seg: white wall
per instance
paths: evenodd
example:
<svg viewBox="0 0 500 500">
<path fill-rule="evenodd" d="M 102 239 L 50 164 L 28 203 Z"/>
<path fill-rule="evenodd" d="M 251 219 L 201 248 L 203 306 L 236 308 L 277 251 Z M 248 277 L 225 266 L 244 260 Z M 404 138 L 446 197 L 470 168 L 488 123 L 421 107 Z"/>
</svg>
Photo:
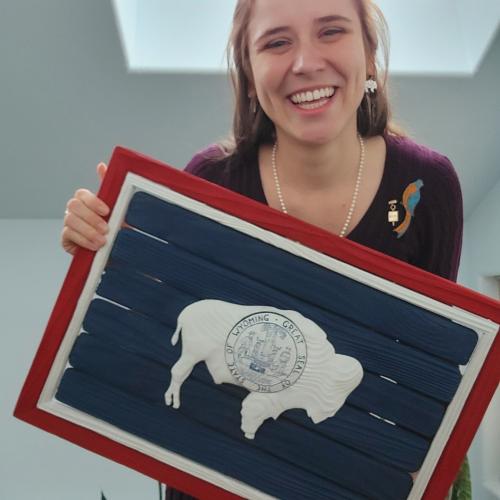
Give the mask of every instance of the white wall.
<svg viewBox="0 0 500 500">
<path fill-rule="evenodd" d="M 484 56 L 486 48 L 491 42 L 499 25 L 500 13 L 500 2 L 497 0 L 482 0 L 479 2 L 476 0 L 454 0 L 453 3 L 457 13 L 460 25 L 460 31 L 465 43 L 466 54 L 469 63 L 474 72 L 477 70 Z"/>
<path fill-rule="evenodd" d="M 107 500 L 154 500 L 158 499 L 157 482 L 141 475 L 18 420 L 12 416 L 14 407 L 70 262 L 58 245 L 61 220 L 0 220 L 0 312 L 2 336 L 4 340 L 0 354 L 0 499 L 19 500 L 35 499 L 40 500 L 100 500 L 100 489 L 104 490 Z"/>
<path fill-rule="evenodd" d="M 491 190 L 476 209 L 465 221 L 464 236 L 464 246 L 459 278 L 459 282 L 470 288 L 499 299 L 498 277 L 500 276 L 500 181 Z M 496 395 L 489 408 L 469 453 L 473 480 L 473 500 L 500 500 L 500 393 L 497 389 Z"/>
</svg>

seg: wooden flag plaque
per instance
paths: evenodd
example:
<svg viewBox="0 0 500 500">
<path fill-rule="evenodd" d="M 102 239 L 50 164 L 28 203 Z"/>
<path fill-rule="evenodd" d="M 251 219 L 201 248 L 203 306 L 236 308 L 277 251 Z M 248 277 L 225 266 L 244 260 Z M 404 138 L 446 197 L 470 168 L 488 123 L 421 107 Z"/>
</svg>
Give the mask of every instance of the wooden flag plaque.
<svg viewBox="0 0 500 500">
<path fill-rule="evenodd" d="M 367 499 L 442 499 L 446 495 L 500 379 L 499 302 L 275 211 L 268 207 L 123 148 L 116 148 L 99 195 L 112 209 L 108 242 L 98 253 L 81 250 L 73 260 L 15 410 L 16 417 L 200 498 Z"/>
</svg>

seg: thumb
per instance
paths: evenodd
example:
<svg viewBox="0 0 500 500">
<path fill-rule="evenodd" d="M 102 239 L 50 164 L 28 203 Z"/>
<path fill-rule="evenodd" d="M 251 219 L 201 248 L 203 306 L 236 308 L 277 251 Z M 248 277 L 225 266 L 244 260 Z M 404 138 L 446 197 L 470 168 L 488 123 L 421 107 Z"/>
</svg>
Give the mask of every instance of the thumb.
<svg viewBox="0 0 500 500">
<path fill-rule="evenodd" d="M 102 162 L 100 162 L 97 166 L 96 170 L 100 180 L 102 182 L 104 178 L 108 168 L 106 164 Z"/>
</svg>

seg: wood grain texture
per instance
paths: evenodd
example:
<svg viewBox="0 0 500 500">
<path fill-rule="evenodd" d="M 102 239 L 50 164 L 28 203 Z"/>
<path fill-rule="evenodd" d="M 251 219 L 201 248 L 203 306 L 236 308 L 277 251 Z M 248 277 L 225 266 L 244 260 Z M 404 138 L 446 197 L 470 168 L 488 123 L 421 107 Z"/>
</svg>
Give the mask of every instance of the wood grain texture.
<svg viewBox="0 0 500 500">
<path fill-rule="evenodd" d="M 224 266 L 259 282 L 286 292 L 340 315 L 356 319 L 361 323 L 383 334 L 448 360 L 455 364 L 466 364 L 477 342 L 476 333 L 433 313 L 424 311 L 411 304 L 373 289 L 334 272 L 325 272 L 324 268 L 260 241 L 250 236 L 148 194 L 139 192 L 132 198 L 126 217 L 127 223 L 149 234 L 173 243 L 206 259 Z"/>
<path fill-rule="evenodd" d="M 361 384 L 349 397 L 348 402 L 359 408 L 376 414 L 426 437 L 433 437 L 443 417 L 446 406 L 431 398 L 397 384 L 392 383 L 374 374 L 365 371 L 365 376 Z M 197 298 L 173 288 L 170 284 L 159 282 L 119 265 L 115 261 L 115 268 L 107 270 L 101 281 L 98 292 L 109 299 L 125 305 L 154 319 L 165 324 L 172 332 L 175 328 L 175 319 L 182 309 Z M 106 305 L 96 301 L 90 306 L 99 310 L 99 317 L 105 317 L 114 310 L 108 311 Z M 135 323 L 135 315 L 131 314 L 127 316 L 131 323 Z M 86 327 L 92 319 L 91 314 L 86 320 Z M 109 319 L 109 328 L 112 328 L 112 319 Z M 151 327 L 146 327 L 155 331 L 155 327 Z"/>
<path fill-rule="evenodd" d="M 164 440 L 171 432 L 176 435 L 176 446 L 172 440 L 168 442 L 169 449 L 180 453 L 223 473 L 233 475 L 227 468 L 221 469 L 221 463 L 231 458 L 234 467 L 241 468 L 247 463 L 260 464 L 253 467 L 253 479 L 248 482 L 265 491 L 270 481 L 276 483 L 270 472 L 263 471 L 261 450 L 281 461 L 284 475 L 288 476 L 294 473 L 292 465 L 312 474 L 341 485 L 353 491 L 379 498 L 404 498 L 411 484 L 408 474 L 387 466 L 375 459 L 371 459 L 318 433 L 299 429 L 295 423 L 286 418 L 278 426 L 271 420 L 264 425 L 253 443 L 245 440 L 239 428 L 241 398 L 225 394 L 212 384 L 207 385 L 190 378 L 183 387 L 181 411 L 176 411 L 163 405 L 161 399 L 164 379 L 168 371 L 150 363 L 145 363 L 134 355 L 123 355 L 113 347 L 103 356 L 106 350 L 99 346 L 82 356 L 80 351 L 71 362 L 80 370 L 80 361 L 85 372 L 95 380 L 95 396 L 106 397 L 107 385 L 120 389 L 123 396 L 106 417 L 95 414 L 93 408 L 85 408 L 86 412 L 112 423 L 123 429 L 133 428 L 137 435 L 137 427 L 147 427 L 147 439 L 162 446 L 168 445 Z M 168 430 L 155 429 L 155 417 L 144 405 L 144 414 L 136 415 L 128 411 L 129 406 L 134 407 L 133 401 L 149 399 L 150 404 L 167 413 L 177 414 L 174 422 L 166 418 L 165 426 L 176 425 Z M 79 405 L 86 404 L 79 394 L 81 388 L 66 385 L 65 392 L 57 397 L 66 403 L 72 396 L 82 401 Z M 385 476 L 391 484 L 391 492 L 378 480 Z M 186 435 L 185 419 L 190 424 L 195 421 L 194 428 Z M 217 459 L 211 452 L 217 448 Z M 252 470 L 245 475 L 251 478 Z M 282 495 L 287 498 L 286 492 L 282 490 Z"/>
<path fill-rule="evenodd" d="M 123 261 L 133 269 L 154 277 L 198 298 L 208 298 L 224 300 L 233 303 L 255 305 L 268 305 L 284 309 L 294 309 L 314 321 L 325 330 L 331 343 L 339 353 L 352 356 L 359 360 L 366 370 L 385 376 L 407 387 L 445 402 L 449 402 L 455 393 L 461 378 L 458 367 L 407 345 L 395 341 L 342 316 L 331 314 L 290 294 L 282 292 L 198 257 L 172 244 L 167 244 L 130 229 L 123 229 L 117 237 L 112 253 L 112 259 Z"/>
<path fill-rule="evenodd" d="M 272 428 L 281 425 L 283 419 L 291 422 L 298 428 L 294 431 L 297 440 L 307 439 L 308 432 L 303 439 L 300 431 L 305 429 L 350 447 L 377 460 L 402 470 L 413 471 L 418 470 L 428 449 L 429 442 L 415 434 L 396 426 L 390 425 L 369 415 L 368 413 L 346 405 L 336 416 L 316 425 L 300 410 L 287 412 L 276 422 L 272 422 Z M 105 338 L 100 334 L 81 335 L 71 355 L 70 361 L 72 366 L 92 375 L 135 396 L 152 402 L 163 403 L 163 395 L 170 381 L 170 367 L 177 360 L 178 348 L 170 348 L 161 360 L 130 351 L 130 345 L 120 347 L 120 329 L 114 338 L 108 334 Z M 211 409 L 201 407 L 194 410 L 198 412 L 202 411 L 200 421 L 210 428 L 217 428 L 221 432 L 228 431 L 227 422 L 236 417 L 233 433 L 240 438 L 240 407 L 234 409 L 232 402 L 235 398 L 239 405 L 248 392 L 244 389 L 226 384 L 215 385 L 204 364 L 200 364 L 191 376 L 197 383 L 197 394 L 191 399 L 191 405 L 207 399 L 201 392 L 206 391 L 212 393 L 210 407 L 217 403 L 219 422 L 209 417 Z M 268 446 L 276 446 L 274 434 Z M 186 398 L 183 385 L 183 403 Z"/>
<path fill-rule="evenodd" d="M 57 398 L 73 407 L 95 416 L 139 437 L 175 452 L 179 452 L 196 462 L 202 464 L 208 461 L 214 469 L 230 477 L 236 477 L 248 484 L 279 498 L 302 499 L 327 499 L 336 498 L 348 500 L 362 500 L 365 496 L 345 489 L 322 477 L 299 469 L 253 447 L 239 447 L 233 438 L 220 434 L 201 432 L 200 426 L 196 419 L 187 416 L 180 411 L 175 411 L 163 405 L 151 404 L 133 397 L 118 389 L 104 384 L 99 380 L 77 370 L 67 369 L 58 391 Z"/>
</svg>

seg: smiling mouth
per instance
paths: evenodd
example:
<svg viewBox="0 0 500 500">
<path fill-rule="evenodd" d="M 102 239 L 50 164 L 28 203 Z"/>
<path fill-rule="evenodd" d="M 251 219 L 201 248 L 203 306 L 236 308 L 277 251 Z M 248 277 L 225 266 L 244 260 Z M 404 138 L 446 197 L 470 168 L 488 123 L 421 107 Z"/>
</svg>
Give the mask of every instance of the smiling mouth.
<svg viewBox="0 0 500 500">
<path fill-rule="evenodd" d="M 335 92 L 335 87 L 325 87 L 308 91 L 295 93 L 289 96 L 289 99 L 293 104 L 302 109 L 315 109 L 320 107 L 324 105 L 334 96 Z"/>
</svg>

